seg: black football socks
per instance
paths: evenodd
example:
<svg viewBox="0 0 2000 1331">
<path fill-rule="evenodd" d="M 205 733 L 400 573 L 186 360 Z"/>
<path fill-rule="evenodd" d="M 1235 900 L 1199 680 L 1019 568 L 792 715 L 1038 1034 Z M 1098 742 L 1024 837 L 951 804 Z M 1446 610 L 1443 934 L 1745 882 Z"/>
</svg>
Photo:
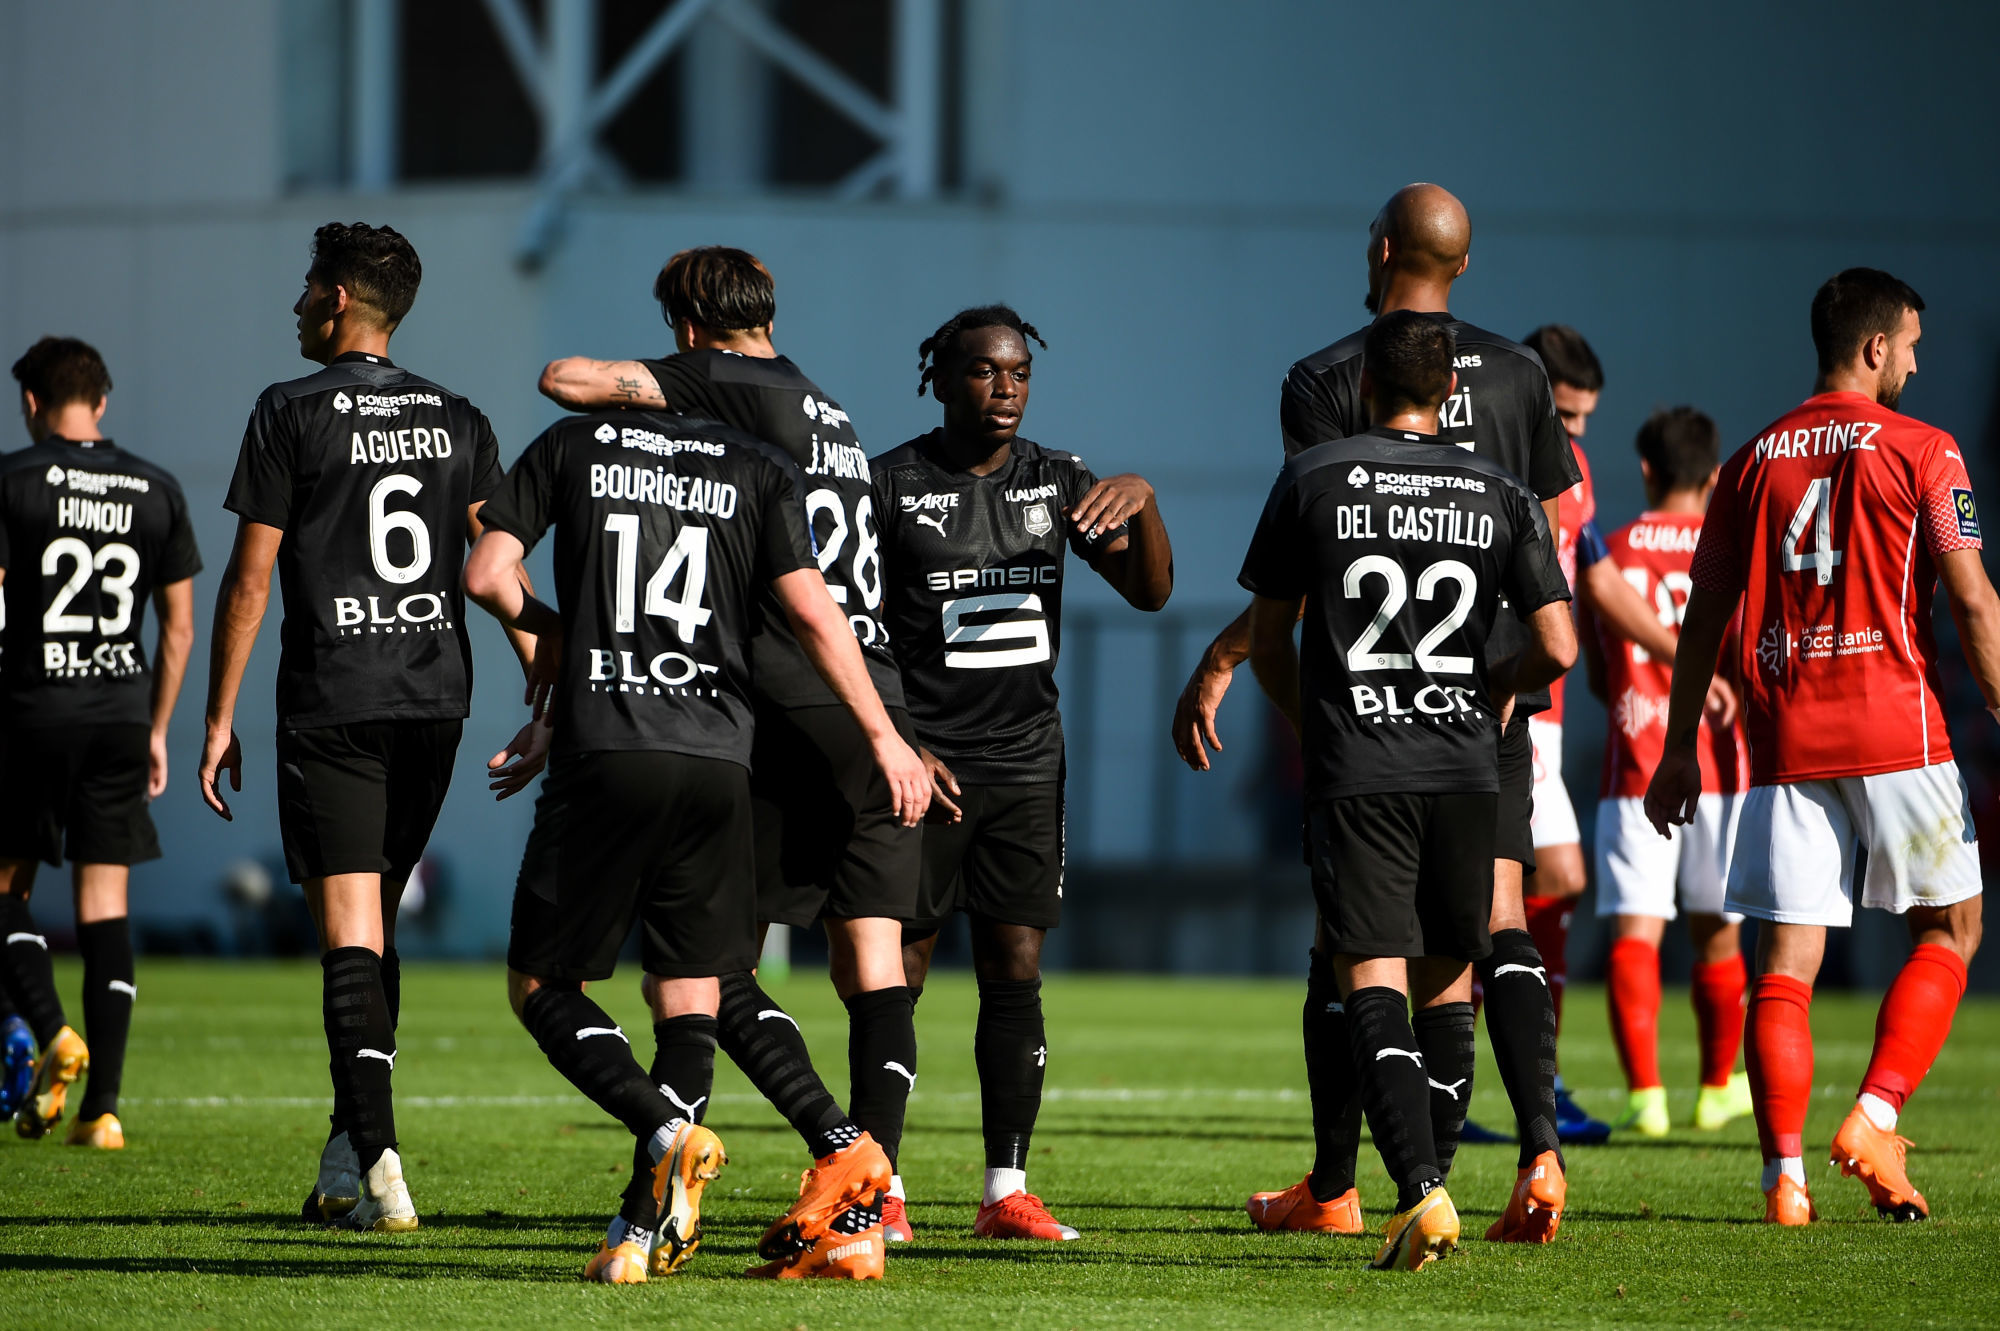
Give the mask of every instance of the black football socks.
<svg viewBox="0 0 2000 1331">
<path fill-rule="evenodd" d="M 757 985 L 754 974 L 744 971 L 720 977 L 719 1046 L 800 1135 L 815 1159 L 821 1159 L 858 1140 L 862 1131 L 844 1114 L 813 1068 L 805 1041 L 795 1021 Z"/>
<path fill-rule="evenodd" d="M 83 1010 L 86 1040 L 91 1053 L 87 1084 L 78 1112 L 80 1120 L 88 1120 L 116 1112 L 136 992 L 134 956 L 128 919 L 122 917 L 78 926 L 78 941 L 83 963 Z"/>
<path fill-rule="evenodd" d="M 1309 951 L 1309 970 L 1303 1016 L 1305 1062 L 1312 1109 L 1315 1156 L 1307 1187 L 1314 1199 L 1325 1204 L 1353 1189 L 1362 1115 L 1359 1086 L 1345 1011 L 1335 979 L 1333 961 L 1316 950 Z"/>
<path fill-rule="evenodd" d="M 392 947 L 386 948 L 381 957 L 382 984 L 392 1030 L 400 1027 L 401 974 L 399 953 Z"/>
<path fill-rule="evenodd" d="M 1430 1091 L 1433 1142 L 1440 1174 L 1448 1179 L 1461 1138 L 1472 1091 L 1476 1054 L 1475 1037 L 1476 1017 L 1471 1002 L 1453 1002 L 1420 1009 L 1412 1022 L 1417 1047 L 1423 1058 Z"/>
<path fill-rule="evenodd" d="M 1405 995 L 1389 987 L 1375 986 L 1351 991 L 1345 1002 L 1354 1060 L 1361 1070 L 1361 1094 L 1372 1136 L 1389 1174 L 1398 1187 L 1398 1213 L 1415 1205 L 1442 1182 L 1432 1135 L 1430 1093 L 1425 1069 L 1412 1028 Z"/>
<path fill-rule="evenodd" d="M 674 1107 L 676 1116 L 692 1124 L 700 1124 L 710 1101 L 717 1044 L 717 1020 L 704 1014 L 688 1014 L 658 1021 L 654 1023 L 655 1055 L 648 1074 L 651 1081 Z M 635 1139 L 631 1176 L 619 1212 L 629 1238 L 652 1234 L 659 1220 L 652 1189 L 655 1161 L 648 1138 Z"/>
<path fill-rule="evenodd" d="M 335 1090 L 335 1113 L 348 1132 L 364 1175 L 385 1151 L 397 1145 L 393 1111 L 392 1074 L 396 1049 L 394 1031 L 382 982 L 381 957 L 366 947 L 334 947 L 323 956 L 323 1017 Z"/>
<path fill-rule="evenodd" d="M 633 1056 L 628 1039 L 613 1019 L 579 989 L 545 986 L 530 994 L 522 1008 L 522 1021 L 554 1068 L 604 1111 L 621 1122 L 643 1142 L 679 1115 Z"/>
<path fill-rule="evenodd" d="M 1025 1170 L 1032 1136 L 1042 1098 L 1047 1053 L 1040 980 L 983 980 L 978 980 L 979 1006 L 975 1030 L 974 1057 L 980 1085 L 986 1168 Z"/>
<path fill-rule="evenodd" d="M 1498 1069 L 1516 1116 L 1520 1147 L 1518 1165 L 1528 1167 L 1544 1151 L 1559 1151 L 1554 1090 L 1556 1071 L 1556 1018 L 1544 964 L 1527 930 L 1511 929 L 1493 933 L 1493 953 L 1476 967 L 1484 988 L 1487 1028 Z"/>
<path fill-rule="evenodd" d="M 915 1087 L 917 1050 L 914 1026 L 914 1004 L 909 988 L 898 986 L 853 995 L 844 1001 L 849 1014 L 850 1114 L 854 1122 L 880 1145 L 895 1168 L 909 1099 Z"/>
<path fill-rule="evenodd" d="M 54 981 L 52 964 L 45 937 L 37 930 L 27 901 L 12 894 L 0 895 L 0 931 L 4 931 L 6 968 L 5 981 L 11 998 L 29 1025 L 39 1046 L 45 1051 L 67 1023 Z"/>
</svg>

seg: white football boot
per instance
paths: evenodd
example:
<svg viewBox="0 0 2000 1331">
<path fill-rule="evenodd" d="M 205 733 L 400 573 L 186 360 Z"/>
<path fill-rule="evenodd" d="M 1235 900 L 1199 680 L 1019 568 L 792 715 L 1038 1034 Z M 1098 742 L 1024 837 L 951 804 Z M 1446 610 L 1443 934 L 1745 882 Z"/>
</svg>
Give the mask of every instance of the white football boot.
<svg viewBox="0 0 2000 1331">
<path fill-rule="evenodd" d="M 361 1179 L 361 1195 L 344 1222 L 348 1228 L 377 1232 L 406 1232 L 415 1230 L 420 1226 L 404 1178 L 397 1151 L 385 1150 L 377 1162 Z"/>
<path fill-rule="evenodd" d="M 302 1208 L 301 1218 L 313 1222 L 330 1224 L 353 1210 L 361 1195 L 358 1158 L 346 1131 L 342 1130 L 325 1142 L 319 1162 L 317 1180 Z"/>
</svg>

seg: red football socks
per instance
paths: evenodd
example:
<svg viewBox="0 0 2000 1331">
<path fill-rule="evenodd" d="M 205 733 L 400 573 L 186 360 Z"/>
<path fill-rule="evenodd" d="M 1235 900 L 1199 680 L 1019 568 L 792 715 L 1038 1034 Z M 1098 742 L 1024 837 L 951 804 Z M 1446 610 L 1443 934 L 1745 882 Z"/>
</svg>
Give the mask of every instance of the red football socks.
<svg viewBox="0 0 2000 1331">
<path fill-rule="evenodd" d="M 1692 975 L 1692 999 L 1696 1014 L 1701 1058 L 1700 1084 L 1709 1087 L 1725 1087 L 1733 1070 L 1742 1041 L 1747 967 L 1739 952 L 1722 961 L 1711 963 L 1695 962 Z"/>
<path fill-rule="evenodd" d="M 1631 1090 L 1660 1086 L 1657 1031 L 1661 1001 L 1661 985 L 1658 949 L 1652 944 L 1635 936 L 1614 939 L 1609 952 L 1607 980 L 1612 1034 Z"/>
<path fill-rule="evenodd" d="M 1948 1034 L 1967 981 L 1965 964 L 1954 950 L 1939 944 L 1917 945 L 1892 984 L 1879 1010 L 1874 1047 L 1860 1091 L 1878 1096 L 1899 1110 L 1928 1072 Z"/>
<path fill-rule="evenodd" d="M 1566 979 L 1566 950 L 1571 920 L 1577 897 L 1527 896 L 1524 901 L 1527 929 L 1545 965 L 1549 991 L 1556 1015 L 1559 1033 Z"/>
<path fill-rule="evenodd" d="M 1803 1156 L 1803 1130 L 1812 1089 L 1813 1051 L 1809 1015 L 1812 993 L 1811 986 L 1787 975 L 1772 973 L 1760 976 L 1754 984 L 1747 1020 L 1747 1060 L 1759 1137 L 1765 1160 Z"/>
</svg>

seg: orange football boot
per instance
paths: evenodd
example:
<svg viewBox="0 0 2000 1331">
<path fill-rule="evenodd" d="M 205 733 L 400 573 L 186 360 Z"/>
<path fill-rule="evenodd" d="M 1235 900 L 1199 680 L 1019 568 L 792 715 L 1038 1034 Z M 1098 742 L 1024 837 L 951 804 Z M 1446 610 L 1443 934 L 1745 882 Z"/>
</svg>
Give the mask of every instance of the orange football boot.
<svg viewBox="0 0 2000 1331">
<path fill-rule="evenodd" d="M 972 1232 L 975 1237 L 1056 1241 L 1076 1240 L 1079 1236 L 1074 1228 L 1056 1221 L 1038 1196 L 1018 1190 L 993 1203 L 982 1204 L 977 1212 Z"/>
<path fill-rule="evenodd" d="M 905 1198 L 884 1194 L 882 1221 L 885 1242 L 907 1242 L 913 1241 L 913 1230 L 908 1219 Z"/>
<path fill-rule="evenodd" d="M 1806 1187 L 1781 1173 L 1776 1185 L 1765 1193 L 1767 1204 L 1764 1223 L 1786 1226 L 1803 1226 L 1820 1219 Z"/>
<path fill-rule="evenodd" d="M 1858 1105 L 1849 1114 L 1832 1141 L 1830 1158 L 1844 1176 L 1861 1177 L 1878 1212 L 1901 1222 L 1928 1218 L 1928 1204 L 1909 1181 L 1905 1169 L 1906 1151 L 1914 1143 L 1892 1132 L 1878 1128 Z"/>
<path fill-rule="evenodd" d="M 30 1102 L 16 1110 L 15 1123 L 18 1136 L 30 1139 L 40 1138 L 62 1118 L 69 1087 L 88 1071 L 89 1055 L 84 1040 L 66 1024 L 51 1041 L 36 1064 Z"/>
<path fill-rule="evenodd" d="M 707 1127 L 684 1123 L 655 1168 L 653 1182 L 653 1197 L 659 1221 L 652 1252 L 647 1263 L 651 1275 L 663 1277 L 673 1274 L 691 1258 L 701 1239 L 700 1204 L 706 1185 L 717 1177 L 728 1160 L 721 1140 Z"/>
<path fill-rule="evenodd" d="M 1383 1244 L 1369 1264 L 1375 1269 L 1417 1271 L 1427 1264 L 1455 1252 L 1461 1232 L 1460 1220 L 1450 1199 L 1441 1186 L 1433 1190 L 1414 1206 L 1393 1216 L 1387 1227 Z"/>
<path fill-rule="evenodd" d="M 1502 1216 L 1491 1225 L 1484 1236 L 1489 1242 L 1549 1243 L 1555 1237 L 1566 1201 L 1566 1179 L 1555 1151 L 1545 1151 L 1535 1157 L 1530 1166 L 1519 1169 L 1516 1184 Z"/>
<path fill-rule="evenodd" d="M 1285 1231 L 1314 1232 L 1355 1235 L 1365 1232 L 1357 1190 L 1352 1188 L 1328 1202 L 1319 1202 L 1310 1194 L 1309 1177 L 1281 1191 L 1252 1194 L 1246 1201 L 1246 1210 L 1258 1229 L 1268 1232 Z"/>
<path fill-rule="evenodd" d="M 600 1240 L 600 1248 L 587 1264 L 582 1279 L 589 1282 L 613 1284 L 627 1284 L 648 1283 L 647 1268 L 649 1257 L 647 1250 L 635 1243 L 626 1242 L 612 1248 Z"/>
<path fill-rule="evenodd" d="M 802 1173 L 799 1198 L 788 1211 L 763 1234 L 758 1246 L 759 1255 L 775 1262 L 814 1247 L 836 1217 L 854 1204 L 871 1202 L 875 1194 L 887 1192 L 893 1173 L 888 1158 L 871 1136 L 864 1132 L 856 1141 L 829 1156 L 815 1161 L 815 1167 Z"/>
<path fill-rule="evenodd" d="M 881 1280 L 884 1274 L 886 1253 L 883 1225 L 878 1221 L 859 1233 L 842 1233 L 830 1226 L 806 1249 L 745 1272 L 748 1278 L 778 1280 L 813 1278 L 859 1280 Z"/>
</svg>

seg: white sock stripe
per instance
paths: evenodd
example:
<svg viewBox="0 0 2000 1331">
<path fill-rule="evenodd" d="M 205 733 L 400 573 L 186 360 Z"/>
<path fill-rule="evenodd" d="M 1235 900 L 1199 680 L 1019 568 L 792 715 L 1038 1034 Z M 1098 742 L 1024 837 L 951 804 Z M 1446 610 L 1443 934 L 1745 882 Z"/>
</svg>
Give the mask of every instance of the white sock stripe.
<svg viewBox="0 0 2000 1331">
<path fill-rule="evenodd" d="M 121 992 L 136 1001 L 136 985 L 130 982 L 119 980 L 108 981 L 107 989 L 112 992 Z"/>
<path fill-rule="evenodd" d="M 7 935 L 6 944 L 11 945 L 17 942 L 31 942 L 41 947 L 45 951 L 49 950 L 45 936 L 27 932 L 16 932 Z"/>
<path fill-rule="evenodd" d="M 614 1026 L 609 1028 L 597 1027 L 588 1027 L 579 1029 L 574 1038 L 579 1041 L 589 1038 L 608 1035 L 615 1036 L 629 1045 L 629 1040 L 625 1035 L 620 1027 Z"/>
</svg>

